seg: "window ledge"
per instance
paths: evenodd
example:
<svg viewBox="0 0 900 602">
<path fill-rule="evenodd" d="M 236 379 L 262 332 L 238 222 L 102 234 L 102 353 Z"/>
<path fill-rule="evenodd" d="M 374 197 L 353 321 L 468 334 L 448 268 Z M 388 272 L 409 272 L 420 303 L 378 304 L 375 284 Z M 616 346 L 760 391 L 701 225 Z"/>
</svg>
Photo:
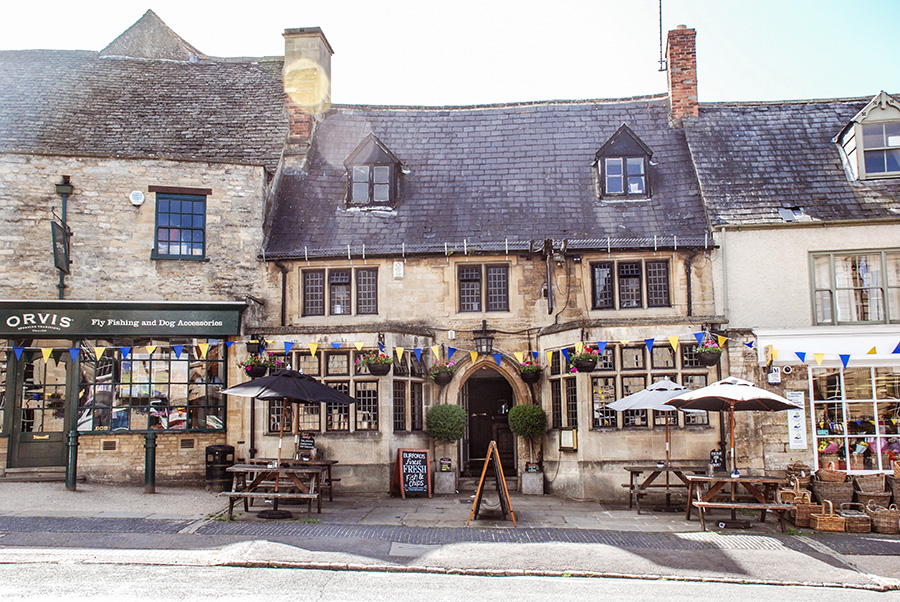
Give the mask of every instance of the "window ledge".
<svg viewBox="0 0 900 602">
<path fill-rule="evenodd" d="M 633 198 L 629 197 L 601 197 L 599 201 L 606 203 L 633 203 L 635 202 L 644 203 L 652 201 L 652 198 L 648 197 L 637 197 Z"/>
<path fill-rule="evenodd" d="M 156 252 L 152 252 L 150 258 L 153 260 L 158 260 L 185 261 L 206 262 L 211 261 L 209 257 L 172 256 L 164 255 L 158 255 Z"/>
</svg>

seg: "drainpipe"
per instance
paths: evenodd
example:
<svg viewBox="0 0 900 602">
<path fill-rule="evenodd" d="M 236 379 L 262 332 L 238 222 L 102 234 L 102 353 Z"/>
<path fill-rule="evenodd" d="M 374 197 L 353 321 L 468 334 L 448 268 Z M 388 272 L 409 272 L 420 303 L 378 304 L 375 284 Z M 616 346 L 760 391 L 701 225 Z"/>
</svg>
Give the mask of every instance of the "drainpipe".
<svg viewBox="0 0 900 602">
<path fill-rule="evenodd" d="M 548 305 L 548 315 L 552 315 L 554 310 L 553 295 L 551 258 L 553 250 L 553 239 L 546 239 L 544 242 L 544 247 L 543 249 L 545 257 L 546 267 L 547 289 Z"/>
<path fill-rule="evenodd" d="M 695 250 L 686 258 L 685 263 L 686 287 L 686 292 L 687 316 L 693 316 L 692 305 L 692 262 L 699 252 Z"/>
<path fill-rule="evenodd" d="M 287 287 L 287 275 L 289 271 L 288 267 L 276 260 L 272 263 L 281 270 L 282 278 L 281 303 L 281 313 L 280 324 L 282 327 L 286 325 L 286 309 Z"/>
</svg>

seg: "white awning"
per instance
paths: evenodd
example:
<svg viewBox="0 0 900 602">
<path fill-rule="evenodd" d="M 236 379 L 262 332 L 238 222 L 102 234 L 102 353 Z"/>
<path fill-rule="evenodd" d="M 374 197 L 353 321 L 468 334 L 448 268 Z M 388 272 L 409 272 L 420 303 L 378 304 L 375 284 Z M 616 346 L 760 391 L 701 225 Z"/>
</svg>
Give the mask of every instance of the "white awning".
<svg viewBox="0 0 900 602">
<path fill-rule="evenodd" d="M 764 366 L 767 362 L 766 349 L 770 346 L 778 355 L 772 364 L 781 366 L 806 364 L 812 366 L 838 367 L 843 365 L 840 355 L 850 355 L 848 366 L 900 366 L 900 353 L 892 353 L 900 344 L 900 325 L 862 325 L 860 326 L 822 327 L 793 330 L 777 330 L 755 329 L 758 363 Z M 805 356 L 804 360 L 799 359 L 798 353 Z M 819 365 L 817 355 L 823 356 Z M 869 353 L 874 349 L 876 353 Z"/>
</svg>

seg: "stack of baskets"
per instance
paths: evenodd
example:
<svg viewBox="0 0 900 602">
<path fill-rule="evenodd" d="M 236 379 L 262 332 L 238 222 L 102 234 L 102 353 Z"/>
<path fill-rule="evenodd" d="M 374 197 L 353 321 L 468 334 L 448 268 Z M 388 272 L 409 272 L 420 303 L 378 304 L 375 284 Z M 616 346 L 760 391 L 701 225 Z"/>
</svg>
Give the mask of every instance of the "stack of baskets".
<svg viewBox="0 0 900 602">
<path fill-rule="evenodd" d="M 808 464 L 798 462 L 786 466 L 786 477 L 790 480 L 795 480 L 798 482 L 801 489 L 808 489 L 811 479 L 811 470 Z"/>
<path fill-rule="evenodd" d="M 844 532 L 846 520 L 844 517 L 834 513 L 832 503 L 826 499 L 823 503 L 823 511 L 820 513 L 812 513 L 810 516 L 810 526 L 816 530 L 825 531 Z"/>
<path fill-rule="evenodd" d="M 872 529 L 872 520 L 865 510 L 864 505 L 857 503 L 845 503 L 841 505 L 839 514 L 845 519 L 845 531 L 851 533 L 869 533 Z"/>
<path fill-rule="evenodd" d="M 846 472 L 830 468 L 825 469 L 820 469 L 815 472 L 815 478 L 810 482 L 817 501 L 823 504 L 826 500 L 836 505 L 853 502 L 853 483 L 848 481 Z"/>
<path fill-rule="evenodd" d="M 866 512 L 871 519 L 873 530 L 879 533 L 892 534 L 900 534 L 900 510 L 896 505 L 892 505 L 888 508 L 882 507 L 870 501 L 865 509 Z"/>
<path fill-rule="evenodd" d="M 880 474 L 858 475 L 853 477 L 852 481 L 854 489 L 854 496 L 856 501 L 864 506 L 868 505 L 869 501 L 874 501 L 876 505 L 886 506 L 890 505 L 892 493 L 886 490 L 886 485 L 885 474 Z"/>
<path fill-rule="evenodd" d="M 798 527 L 810 527 L 810 517 L 812 513 L 822 514 L 824 507 L 820 504 L 813 504 L 812 501 L 810 491 L 802 491 L 799 495 L 793 498 L 789 503 L 793 505 L 790 511 L 790 519 L 793 524 Z"/>
</svg>

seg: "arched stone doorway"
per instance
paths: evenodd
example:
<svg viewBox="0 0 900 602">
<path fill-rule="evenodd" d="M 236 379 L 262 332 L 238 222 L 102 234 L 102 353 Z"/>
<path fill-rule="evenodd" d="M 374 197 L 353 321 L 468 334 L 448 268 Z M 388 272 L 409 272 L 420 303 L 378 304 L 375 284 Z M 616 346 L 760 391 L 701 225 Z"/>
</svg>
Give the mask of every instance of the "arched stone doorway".
<svg viewBox="0 0 900 602">
<path fill-rule="evenodd" d="M 502 363 L 499 367 L 494 360 L 484 359 L 466 367 L 455 393 L 458 397 L 459 403 L 467 412 L 466 435 L 460 443 L 460 466 L 463 476 L 479 476 L 483 467 L 490 441 L 496 441 L 504 471 L 515 476 L 517 472 L 517 441 L 508 426 L 508 411 L 514 405 L 531 402 L 527 387 L 516 378 L 509 379 L 509 370 Z"/>
</svg>

